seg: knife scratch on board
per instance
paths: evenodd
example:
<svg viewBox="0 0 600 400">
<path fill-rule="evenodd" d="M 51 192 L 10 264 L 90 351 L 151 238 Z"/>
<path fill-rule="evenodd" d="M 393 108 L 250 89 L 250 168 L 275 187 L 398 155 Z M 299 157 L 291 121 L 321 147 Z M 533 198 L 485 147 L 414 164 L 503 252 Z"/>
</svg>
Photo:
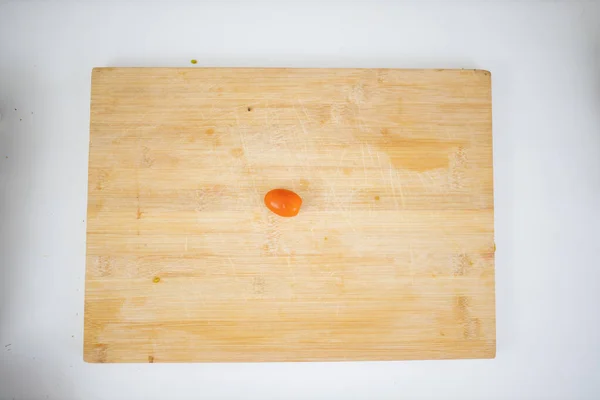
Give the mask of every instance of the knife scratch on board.
<svg viewBox="0 0 600 400">
<path fill-rule="evenodd" d="M 297 118 L 301 126 L 305 139 L 303 143 L 301 143 L 299 136 L 296 130 L 294 131 L 296 140 L 298 147 L 302 144 L 304 148 L 304 152 L 303 156 L 304 158 L 304 162 L 303 169 L 306 171 L 308 167 L 308 160 L 307 158 L 308 154 L 307 139 L 309 135 L 307 130 L 295 106 L 292 103 L 292 107 Z M 296 158 L 298 158 L 297 152 L 295 152 Z"/>
<path fill-rule="evenodd" d="M 308 114 L 304 105 L 299 98 L 298 100 L 297 100 L 300 105 L 308 123 L 312 123 L 312 119 L 308 116 Z M 306 135 L 305 136 L 304 148 L 306 153 L 305 154 L 307 157 L 308 153 L 308 146 L 307 148 L 308 138 L 310 136 Z M 305 129 L 305 134 L 306 134 L 306 130 Z"/>
<path fill-rule="evenodd" d="M 338 164 L 338 171 L 337 171 L 339 174 L 339 170 L 344 160 L 345 154 L 346 156 L 347 148 L 344 148 L 344 150 L 342 152 L 339 163 Z"/>
<path fill-rule="evenodd" d="M 405 202 L 404 189 L 402 184 L 401 179 L 398 179 L 398 186 L 402 208 L 405 208 Z M 398 175 L 397 171 L 394 171 L 394 174 L 397 179 Z"/>
<path fill-rule="evenodd" d="M 301 105 L 303 113 L 305 114 L 307 121 L 312 121 L 312 120 L 309 116 L 307 112 L 306 108 L 303 103 L 300 99 L 297 99 L 298 103 Z"/>
<path fill-rule="evenodd" d="M 391 186 L 393 201 L 394 199 L 395 208 L 398 209 L 398 203 L 396 195 L 395 186 L 394 181 L 392 175 L 392 168 L 390 165 L 389 170 L 390 186 Z"/>
<path fill-rule="evenodd" d="M 234 280 L 238 281 L 238 277 L 237 273 L 236 268 L 231 258 L 231 257 L 228 256 L 227 258 L 231 267 L 234 279 Z"/>
<path fill-rule="evenodd" d="M 371 148 L 372 147 L 368 144 L 366 144 L 367 151 L 368 151 L 371 164 L 373 164 L 374 160 L 373 161 L 373 156 Z"/>
<path fill-rule="evenodd" d="M 425 191 L 429 191 L 428 187 L 425 182 L 423 178 L 421 173 L 417 172 L 415 172 L 416 175 L 419 179 L 423 188 Z"/>
<path fill-rule="evenodd" d="M 361 158 L 363 166 L 363 172 L 364 176 L 365 184 L 368 184 L 367 173 L 365 158 L 364 146 L 362 143 L 360 147 L 361 148 L 361 152 L 362 156 Z"/>
<path fill-rule="evenodd" d="M 379 170 L 381 175 L 382 185 L 385 180 L 385 178 L 379 154 L 379 152 L 377 152 L 375 153 L 377 158 Z"/>
<path fill-rule="evenodd" d="M 289 254 L 286 258 L 289 270 L 295 284 L 297 281 L 295 272 L 295 268 L 293 268 L 291 262 Z"/>
<path fill-rule="evenodd" d="M 248 151 L 248 147 L 246 143 L 246 135 L 244 129 L 240 129 L 239 124 L 239 118 L 236 110 L 236 119 L 238 122 L 238 130 L 241 144 L 243 151 L 246 156 L 245 158 L 246 162 L 246 169 L 250 176 L 252 183 L 252 188 L 255 195 L 254 198 L 257 202 L 259 197 L 258 193 L 254 171 L 252 166 L 250 162 L 250 154 Z"/>
</svg>

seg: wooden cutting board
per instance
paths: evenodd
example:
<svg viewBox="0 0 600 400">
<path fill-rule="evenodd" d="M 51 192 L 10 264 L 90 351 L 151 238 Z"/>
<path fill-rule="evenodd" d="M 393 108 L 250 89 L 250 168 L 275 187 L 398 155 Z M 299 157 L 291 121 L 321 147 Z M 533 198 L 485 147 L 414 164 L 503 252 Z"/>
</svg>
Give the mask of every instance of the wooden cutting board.
<svg viewBox="0 0 600 400">
<path fill-rule="evenodd" d="M 385 360 L 495 357 L 494 251 L 491 107 L 491 79 L 488 71 L 468 70 L 157 68 L 101 68 L 93 70 L 91 113 L 84 358 L 90 362 L 306 361 L 311 360 Z M 305 204 L 296 218 L 280 218 L 264 208 L 263 197 L 272 188 L 290 188 L 302 196 Z"/>
</svg>

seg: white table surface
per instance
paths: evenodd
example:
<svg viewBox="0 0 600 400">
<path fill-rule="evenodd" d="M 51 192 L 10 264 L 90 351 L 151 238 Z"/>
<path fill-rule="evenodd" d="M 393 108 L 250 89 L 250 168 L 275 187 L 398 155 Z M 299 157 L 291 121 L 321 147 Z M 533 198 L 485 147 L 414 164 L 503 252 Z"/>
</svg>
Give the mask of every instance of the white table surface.
<svg viewBox="0 0 600 400">
<path fill-rule="evenodd" d="M 350 398 L 355 399 L 598 399 L 600 395 L 600 66 L 600 2 L 368 2 L 305 2 L 301 1 L 229 3 L 8 2 L 0 0 L 0 271 L 0 399 L 181 399 L 185 398 L 310 399 Z M 379 362 L 227 364 L 85 364 L 82 359 L 82 347 L 90 73 L 94 66 L 190 66 L 190 59 L 198 59 L 198 66 L 384 67 L 482 68 L 492 71 L 493 97 L 497 304 L 497 358 L 493 360 Z"/>
</svg>

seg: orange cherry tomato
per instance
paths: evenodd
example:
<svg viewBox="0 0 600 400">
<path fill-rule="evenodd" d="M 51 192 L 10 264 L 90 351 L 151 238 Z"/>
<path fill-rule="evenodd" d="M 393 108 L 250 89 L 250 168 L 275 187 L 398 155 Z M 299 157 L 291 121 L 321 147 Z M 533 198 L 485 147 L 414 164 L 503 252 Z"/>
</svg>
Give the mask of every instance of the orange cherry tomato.
<svg viewBox="0 0 600 400">
<path fill-rule="evenodd" d="M 294 192 L 284 189 L 275 189 L 270 191 L 265 195 L 264 202 L 269 209 L 276 214 L 283 217 L 292 217 L 298 214 L 303 201 L 300 196 Z"/>
</svg>

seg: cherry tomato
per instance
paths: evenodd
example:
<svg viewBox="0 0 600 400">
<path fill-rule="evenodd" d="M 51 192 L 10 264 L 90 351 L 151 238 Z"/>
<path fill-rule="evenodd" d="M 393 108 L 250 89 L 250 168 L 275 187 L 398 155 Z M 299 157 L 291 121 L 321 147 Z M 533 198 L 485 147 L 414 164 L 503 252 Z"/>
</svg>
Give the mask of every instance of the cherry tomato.
<svg viewBox="0 0 600 400">
<path fill-rule="evenodd" d="M 265 196 L 264 201 L 266 206 L 274 213 L 283 217 L 292 217 L 298 214 L 303 201 L 300 196 L 294 192 L 284 189 L 275 189 L 268 192 Z"/>
</svg>

